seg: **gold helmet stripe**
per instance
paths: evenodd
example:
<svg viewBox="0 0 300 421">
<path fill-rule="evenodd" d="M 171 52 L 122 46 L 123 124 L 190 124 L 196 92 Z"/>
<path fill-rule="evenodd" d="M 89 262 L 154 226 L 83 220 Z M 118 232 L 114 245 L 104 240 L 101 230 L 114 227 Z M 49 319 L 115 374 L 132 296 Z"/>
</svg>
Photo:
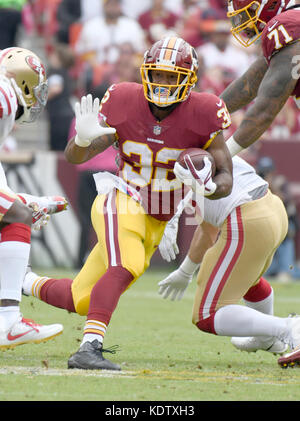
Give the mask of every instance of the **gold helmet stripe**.
<svg viewBox="0 0 300 421">
<path fill-rule="evenodd" d="M 172 57 L 174 47 L 175 47 L 176 42 L 178 38 L 174 37 L 171 37 L 168 42 L 167 46 L 165 48 L 164 57 L 163 55 L 163 60 L 167 60 L 170 61 Z"/>
</svg>

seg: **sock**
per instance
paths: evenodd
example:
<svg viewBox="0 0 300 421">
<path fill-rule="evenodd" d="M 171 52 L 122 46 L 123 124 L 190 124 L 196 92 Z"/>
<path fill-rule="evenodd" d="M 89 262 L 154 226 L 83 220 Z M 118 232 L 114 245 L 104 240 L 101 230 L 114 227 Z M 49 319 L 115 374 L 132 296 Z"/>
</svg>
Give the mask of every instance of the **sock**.
<svg viewBox="0 0 300 421">
<path fill-rule="evenodd" d="M 34 296 L 39 299 L 49 304 L 59 308 L 65 309 L 71 312 L 76 312 L 73 301 L 71 286 L 73 280 L 66 278 L 58 279 L 54 279 L 47 277 L 41 277 L 34 272 L 30 272 L 26 274 L 25 279 L 23 285 L 23 290 L 26 295 Z"/>
<path fill-rule="evenodd" d="M 116 307 L 120 297 L 133 280 L 133 275 L 126 269 L 122 267 L 110 267 L 104 275 L 99 280 L 95 285 L 91 293 L 89 309 L 85 326 L 83 339 L 82 343 L 96 339 L 103 343 L 103 339 L 108 325 L 110 321 L 112 314 Z"/>
<path fill-rule="evenodd" d="M 248 290 L 244 297 L 244 301 L 247 306 L 252 308 L 263 313 L 273 315 L 274 299 L 274 295 L 273 290 L 271 286 L 264 278 L 260 278 L 259 282 Z"/>
<path fill-rule="evenodd" d="M 280 338 L 286 337 L 288 330 L 288 319 L 278 317 L 270 315 L 264 314 L 254 309 L 245 306 L 237 305 L 229 305 L 224 307 L 223 307 L 216 311 L 214 319 L 214 328 L 217 335 L 226 336 L 237 336 L 241 337 L 256 336 L 270 336 Z"/>
<path fill-rule="evenodd" d="M 22 293 L 22 285 L 29 259 L 30 249 L 31 230 L 29 226 L 19 223 L 10 224 L 1 230 L 0 255 L 0 272 L 1 286 L 0 299 L 8 299 L 15 300 L 20 302 Z"/>
<path fill-rule="evenodd" d="M 9 329 L 21 316 L 19 306 L 7 306 L 5 307 L 0 307 L 0 329 L 5 331 Z"/>
<path fill-rule="evenodd" d="M 96 339 L 97 340 L 101 343 L 103 343 L 104 336 L 106 332 L 107 327 L 105 323 L 100 322 L 96 320 L 87 320 L 84 329 L 84 334 L 83 339 L 81 345 L 85 343 L 86 342 L 91 342 Z"/>
</svg>

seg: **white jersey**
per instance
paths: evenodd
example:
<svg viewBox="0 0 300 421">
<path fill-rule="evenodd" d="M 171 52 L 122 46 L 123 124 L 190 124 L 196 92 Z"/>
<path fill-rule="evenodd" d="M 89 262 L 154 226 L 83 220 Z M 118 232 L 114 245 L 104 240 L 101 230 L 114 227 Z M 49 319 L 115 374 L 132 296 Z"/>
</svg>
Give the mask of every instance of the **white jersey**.
<svg viewBox="0 0 300 421">
<path fill-rule="evenodd" d="M 250 201 L 254 200 L 252 192 L 263 187 L 267 190 L 268 184 L 265 180 L 258 175 L 253 167 L 241 158 L 237 156 L 232 157 L 233 165 L 233 185 L 231 194 L 229 196 L 216 200 L 211 200 L 207 198 L 204 198 L 203 212 L 202 219 L 205 221 L 216 227 L 221 227 L 229 214 L 238 206 Z"/>
<path fill-rule="evenodd" d="M 4 76 L 0 76 L 0 146 L 12 130 L 15 123 L 15 117 L 18 105 L 17 98 L 15 93 L 8 79 Z"/>
<path fill-rule="evenodd" d="M 18 105 L 17 98 L 15 93 L 8 79 L 4 76 L 0 74 L 0 148 L 8 136 L 11 132 L 14 126 L 15 122 L 15 116 L 17 111 Z M 2 166 L 0 163 L 0 189 L 10 190 L 8 186 L 5 174 Z"/>
</svg>

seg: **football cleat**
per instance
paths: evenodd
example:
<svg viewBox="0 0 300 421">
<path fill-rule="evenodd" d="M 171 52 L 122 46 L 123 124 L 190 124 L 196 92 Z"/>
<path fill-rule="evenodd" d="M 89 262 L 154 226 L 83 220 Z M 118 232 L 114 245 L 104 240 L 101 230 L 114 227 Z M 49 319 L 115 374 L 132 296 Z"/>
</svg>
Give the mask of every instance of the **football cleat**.
<svg viewBox="0 0 300 421">
<path fill-rule="evenodd" d="M 27 319 L 20 317 L 20 319 L 15 323 L 8 330 L 4 331 L 0 331 L 0 350 L 4 350 L 13 348 L 19 345 L 33 343 L 38 343 L 46 341 L 51 339 L 57 336 L 63 332 L 63 326 L 60 324 L 44 325 L 36 324 L 33 320 Z"/>
<path fill-rule="evenodd" d="M 103 357 L 102 353 L 105 352 L 116 353 L 115 349 L 103 349 L 102 344 L 96 339 L 91 342 L 86 342 L 80 346 L 79 350 L 69 358 L 68 363 L 68 368 L 71 369 L 77 368 L 78 369 L 86 369 L 93 370 L 97 369 L 114 370 L 121 370 L 120 366 L 111 362 Z"/>
<path fill-rule="evenodd" d="M 232 337 L 231 342 L 236 348 L 242 351 L 251 352 L 255 352 L 259 350 L 262 350 L 270 352 L 274 354 L 283 354 L 288 349 L 288 345 L 276 338 L 271 338 L 267 340 L 263 340 L 262 338 L 256 337 Z"/>
<path fill-rule="evenodd" d="M 290 334 L 288 340 L 291 350 L 291 352 L 285 354 L 278 359 L 278 364 L 283 368 L 292 367 L 296 365 L 300 365 L 300 316 L 290 317 Z"/>
</svg>

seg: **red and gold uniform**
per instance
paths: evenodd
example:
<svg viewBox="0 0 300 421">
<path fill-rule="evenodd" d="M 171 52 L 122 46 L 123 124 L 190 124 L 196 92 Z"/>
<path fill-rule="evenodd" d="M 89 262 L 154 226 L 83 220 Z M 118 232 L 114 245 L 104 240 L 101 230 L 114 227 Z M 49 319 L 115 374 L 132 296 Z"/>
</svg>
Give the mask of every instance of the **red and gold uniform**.
<svg viewBox="0 0 300 421">
<path fill-rule="evenodd" d="M 197 81 L 198 60 L 195 49 L 182 39 L 175 37 L 167 37 L 156 42 L 145 54 L 143 63 L 140 69 L 142 84 L 132 83 L 120 83 L 111 86 L 101 100 L 100 115 L 107 125 L 115 129 L 119 152 L 119 167 L 118 176 L 103 172 L 94 175 L 98 194 L 92 207 L 91 216 L 94 229 L 97 235 L 98 242 L 90 254 L 84 266 L 74 280 L 41 278 L 34 279 L 31 288 L 32 294 L 53 305 L 87 316 L 84 332 L 84 341 L 102 341 L 108 324 L 122 294 L 148 267 L 152 256 L 160 242 L 167 222 L 172 218 L 183 195 L 183 186 L 175 177 L 173 172 L 175 163 L 182 150 L 193 147 L 208 149 L 215 140 L 218 151 L 222 148 L 219 133 L 230 125 L 230 117 L 223 100 L 211 94 L 191 92 Z M 166 116 L 158 122 L 154 115 Z M 225 142 L 222 149 L 227 153 Z"/>
<path fill-rule="evenodd" d="M 102 102 L 101 113 L 108 125 L 116 128 L 118 137 L 120 158 L 119 167 L 119 175 L 122 179 L 136 188 L 141 194 L 143 207 L 147 213 L 160 220 L 169 220 L 173 215 L 178 203 L 182 198 L 181 191 L 182 185 L 175 177 L 173 171 L 174 164 L 182 150 L 191 147 L 207 148 L 219 132 L 230 124 L 230 119 L 222 100 L 211 94 L 192 92 L 187 100 L 181 104 L 167 117 L 161 122 L 156 121 L 144 96 L 142 85 L 134 83 L 120 83 L 109 88 Z M 178 197 L 174 196 L 176 190 Z"/>
<path fill-rule="evenodd" d="M 261 37 L 261 43 L 264 56 L 269 64 L 273 56 L 286 46 L 296 42 L 300 42 L 300 4 L 297 8 L 291 8 L 273 18 L 268 22 L 263 31 Z M 299 108 L 300 108 L 300 78 L 292 94 Z"/>
<path fill-rule="evenodd" d="M 90 294 L 93 287 L 109 267 L 123 267 L 132 274 L 134 282 L 144 272 L 149 265 L 152 256 L 161 240 L 166 223 L 173 215 L 179 202 L 182 198 L 182 184 L 176 180 L 173 171 L 174 164 L 182 150 L 191 147 L 207 148 L 219 132 L 230 124 L 230 117 L 222 100 L 211 94 L 192 92 L 187 100 L 179 104 L 169 116 L 158 123 L 150 110 L 148 102 L 144 96 L 142 85 L 134 83 L 120 83 L 110 87 L 103 98 L 100 112 L 108 125 L 116 129 L 119 147 L 119 176 L 140 194 L 141 202 L 133 200 L 131 196 L 117 188 L 113 188 L 109 193 L 98 195 L 92 209 L 92 220 L 98 238 L 98 242 L 84 266 L 72 284 L 72 290 L 76 311 L 81 314 L 86 314 L 89 304 Z"/>
</svg>

